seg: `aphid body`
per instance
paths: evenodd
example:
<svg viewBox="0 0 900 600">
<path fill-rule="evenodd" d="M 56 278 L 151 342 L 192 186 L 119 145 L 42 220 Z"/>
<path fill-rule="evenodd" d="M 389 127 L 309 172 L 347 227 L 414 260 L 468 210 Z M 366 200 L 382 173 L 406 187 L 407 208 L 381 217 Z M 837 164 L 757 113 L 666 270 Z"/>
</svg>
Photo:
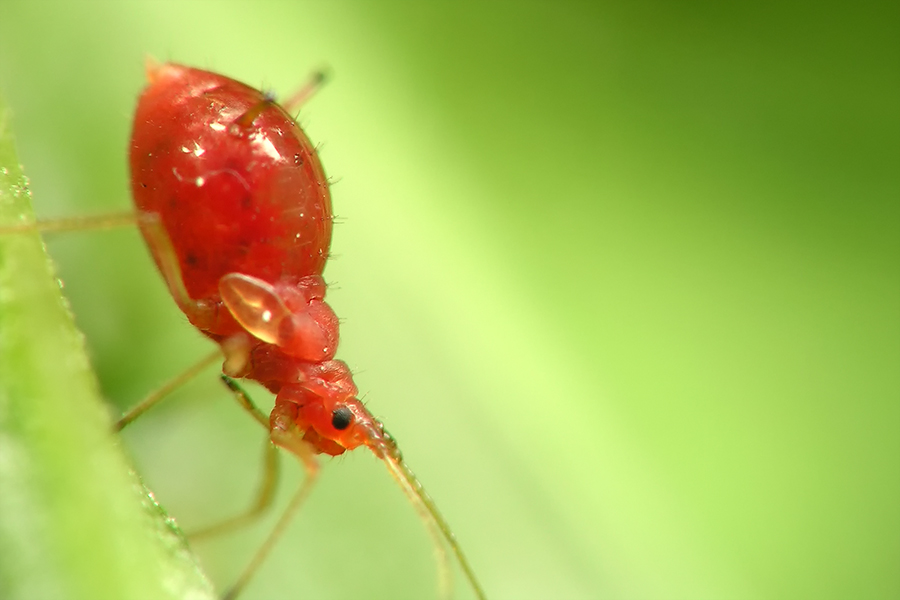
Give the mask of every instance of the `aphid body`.
<svg viewBox="0 0 900 600">
<path fill-rule="evenodd" d="M 441 538 L 450 546 L 479 599 L 485 597 L 445 520 L 403 460 L 394 440 L 356 397 L 358 392 L 346 363 L 334 359 L 338 343 L 338 319 L 325 301 L 323 271 L 331 242 L 332 212 L 328 183 L 314 147 L 289 114 L 263 93 L 222 75 L 173 64 L 148 66 L 148 82 L 136 109 L 130 151 L 132 191 L 141 231 L 174 299 L 195 327 L 222 347 L 225 375 L 258 381 L 277 396 L 268 424 L 271 440 L 301 458 L 312 480 L 317 471 L 316 454 L 337 455 L 364 445 L 382 460 L 425 522 L 440 557 L 445 558 Z M 278 527 L 227 597 L 233 598 L 255 569 L 282 528 Z M 290 506 L 297 507 L 306 495 L 302 487 Z M 444 564 L 441 589 L 448 590 L 448 569 Z M 291 507 L 279 523 L 286 522 Z"/>
<path fill-rule="evenodd" d="M 379 456 L 395 450 L 382 428 L 356 398 L 357 391 L 345 362 L 333 360 L 338 342 L 338 320 L 324 300 L 325 286 L 322 276 L 331 240 L 332 210 L 327 180 L 313 145 L 289 114 L 261 92 L 218 74 L 171 64 L 152 67 L 148 74 L 150 83 L 140 98 L 135 115 L 130 154 L 133 199 L 143 219 L 139 220 L 144 237 L 177 302 L 193 324 L 223 348 L 226 374 L 257 380 L 277 395 L 271 427 L 295 427 L 316 452 L 336 455 L 365 443 Z"/>
</svg>

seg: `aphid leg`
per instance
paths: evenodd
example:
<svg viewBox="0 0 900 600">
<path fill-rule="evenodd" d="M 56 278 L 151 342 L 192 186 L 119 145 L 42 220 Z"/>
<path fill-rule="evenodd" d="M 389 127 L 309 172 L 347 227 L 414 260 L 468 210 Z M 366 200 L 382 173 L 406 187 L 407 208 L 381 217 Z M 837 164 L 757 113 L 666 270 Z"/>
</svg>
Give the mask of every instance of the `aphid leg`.
<svg viewBox="0 0 900 600">
<path fill-rule="evenodd" d="M 249 396 L 237 383 L 233 378 L 226 375 L 219 375 L 222 381 L 233 393 L 235 398 L 243 409 L 247 412 L 268 431 L 270 423 L 269 417 L 255 405 Z"/>
<path fill-rule="evenodd" d="M 296 91 L 281 104 L 282 108 L 289 114 L 293 114 L 301 108 L 322 86 L 328 77 L 326 69 L 320 69 L 311 73 L 307 81 Z"/>
<path fill-rule="evenodd" d="M 284 532 L 292 519 L 309 495 L 318 477 L 319 465 L 311 446 L 303 440 L 299 431 L 291 418 L 276 405 L 271 418 L 271 438 L 273 443 L 284 448 L 294 454 L 306 469 L 306 478 L 292 498 L 268 537 L 234 584 L 224 595 L 222 600 L 234 600 L 250 580 Z"/>
<path fill-rule="evenodd" d="M 114 425 L 114 430 L 119 431 L 166 397 L 173 391 L 190 380 L 216 361 L 222 356 L 218 349 L 194 364 L 187 369 L 147 395 L 144 399 L 127 411 Z"/>
<path fill-rule="evenodd" d="M 212 324 L 215 318 L 216 307 L 205 302 L 195 300 L 190 297 L 184 284 L 177 255 L 159 214 L 151 212 L 141 212 L 138 217 L 138 223 L 150 246 L 156 249 L 155 256 L 157 260 L 159 269 L 176 303 L 192 324 L 201 329 L 208 329 Z"/>
<path fill-rule="evenodd" d="M 283 110 L 289 114 L 293 114 L 319 90 L 327 77 L 325 70 L 321 69 L 312 73 L 305 84 L 300 88 L 282 104 Z M 234 126 L 247 130 L 251 128 L 255 119 L 264 111 L 275 103 L 275 96 L 266 92 L 264 100 L 255 104 L 234 120 Z"/>
<path fill-rule="evenodd" d="M 279 475 L 279 455 L 277 447 L 267 439 L 263 459 L 263 478 L 259 486 L 256 497 L 252 505 L 246 511 L 195 531 L 188 532 L 186 536 L 193 541 L 199 539 L 213 537 L 251 524 L 267 512 L 272 505 L 275 496 Z"/>
<path fill-rule="evenodd" d="M 266 99 L 255 104 L 242 114 L 236 118 L 233 124 L 237 129 L 232 130 L 236 133 L 240 133 L 241 128 L 248 133 L 251 128 L 252 128 L 254 120 L 263 112 L 272 105 L 273 101 L 269 99 Z"/>
<path fill-rule="evenodd" d="M 35 231 L 47 233 L 93 230 L 102 230 L 136 225 L 137 217 L 134 212 L 123 212 L 88 216 L 68 217 L 52 219 L 40 219 L 35 221 L 25 222 L 19 224 L 0 227 L 0 235 Z"/>
<path fill-rule="evenodd" d="M 196 539 L 218 535 L 249 524 L 262 515 L 271 507 L 279 476 L 279 457 L 277 448 L 267 437 L 263 465 L 263 478 L 260 484 L 255 500 L 248 510 L 242 513 L 194 532 L 188 534 L 189 538 Z M 222 375 L 221 380 L 232 392 L 239 405 L 268 431 L 269 427 L 269 419 L 253 402 L 245 391 L 230 377 Z"/>
</svg>

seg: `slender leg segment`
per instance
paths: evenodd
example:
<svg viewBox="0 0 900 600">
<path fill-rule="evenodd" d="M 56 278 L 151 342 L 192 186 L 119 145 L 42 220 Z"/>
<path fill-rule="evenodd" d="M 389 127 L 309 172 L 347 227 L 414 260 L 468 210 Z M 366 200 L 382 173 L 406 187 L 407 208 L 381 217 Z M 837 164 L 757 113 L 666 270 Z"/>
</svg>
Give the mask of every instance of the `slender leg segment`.
<svg viewBox="0 0 900 600">
<path fill-rule="evenodd" d="M 193 378 L 221 357 L 221 352 L 217 349 L 196 363 L 149 394 L 141 401 L 126 412 L 114 425 L 114 430 L 118 432 L 145 412 L 167 397 L 170 393 Z"/>
<path fill-rule="evenodd" d="M 296 456 L 306 470 L 306 478 L 294 495 L 268 537 L 234 584 L 223 596 L 223 600 L 234 600 L 243 589 L 269 554 L 309 495 L 318 477 L 320 467 L 311 446 L 303 440 L 294 424 L 287 419 L 282 419 L 277 406 L 273 413 L 271 434 L 273 443 L 290 451 Z"/>
<path fill-rule="evenodd" d="M 278 449 L 267 437 L 263 459 L 263 478 L 260 484 L 255 500 L 248 510 L 242 513 L 194 532 L 189 533 L 188 537 L 194 540 L 219 535 L 250 524 L 265 513 L 271 506 L 274 499 L 280 472 Z M 221 380 L 232 392 L 239 405 L 268 431 L 269 421 L 265 414 L 255 405 L 247 393 L 230 377 L 222 375 Z"/>
<path fill-rule="evenodd" d="M 87 216 L 69 217 L 34 221 L 8 226 L 0 227 L 0 235 L 35 231 L 45 233 L 51 233 L 77 231 L 102 230 L 121 227 L 134 226 L 138 218 L 135 212 L 121 212 Z"/>
<path fill-rule="evenodd" d="M 318 476 L 318 464 L 313 458 L 313 463 L 317 466 L 311 470 L 307 467 L 307 477 L 293 497 L 279 520 L 268 537 L 232 587 L 223 595 L 222 600 L 234 600 L 243 589 L 263 562 L 286 529 L 297 512 L 309 495 Z"/>
<path fill-rule="evenodd" d="M 194 326 L 202 330 L 208 330 L 215 319 L 216 307 L 203 301 L 198 301 L 191 298 L 185 286 L 177 254 L 159 214 L 150 212 L 144 212 L 139 214 L 138 223 L 150 246 L 156 249 L 154 253 L 160 271 L 173 298 Z"/>
<path fill-rule="evenodd" d="M 187 534 L 192 541 L 219 535 L 250 525 L 267 512 L 272 505 L 277 487 L 280 469 L 278 448 L 266 439 L 263 461 L 263 478 L 260 484 L 255 500 L 247 511 Z"/>
<path fill-rule="evenodd" d="M 235 398 L 241 407 L 247 412 L 268 431 L 269 427 L 269 419 L 253 402 L 248 395 L 237 383 L 234 379 L 226 375 L 219 375 L 222 381 L 234 395 Z"/>
<path fill-rule="evenodd" d="M 321 69 L 311 73 L 306 83 L 302 86 L 281 104 L 284 110 L 290 114 L 292 114 L 299 110 L 322 86 L 328 77 L 327 70 Z"/>
</svg>

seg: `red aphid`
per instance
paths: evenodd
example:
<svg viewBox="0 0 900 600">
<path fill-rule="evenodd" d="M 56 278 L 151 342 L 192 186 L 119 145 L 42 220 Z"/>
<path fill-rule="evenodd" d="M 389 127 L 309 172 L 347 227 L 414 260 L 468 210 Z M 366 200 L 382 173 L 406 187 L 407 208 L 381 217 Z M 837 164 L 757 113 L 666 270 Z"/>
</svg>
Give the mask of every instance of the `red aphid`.
<svg viewBox="0 0 900 600">
<path fill-rule="evenodd" d="M 336 455 L 365 443 L 380 455 L 387 449 L 382 429 L 356 398 L 357 389 L 344 362 L 333 360 L 338 342 L 338 320 L 324 300 L 325 286 L 322 276 L 331 240 L 332 210 L 327 180 L 313 145 L 289 114 L 259 91 L 221 75 L 167 63 L 149 71 L 150 84 L 140 98 L 135 115 L 130 154 L 132 192 L 136 206 L 143 215 L 158 215 L 158 220 L 141 219 L 141 230 L 176 300 L 192 323 L 203 333 L 219 343 L 225 353 L 227 375 L 257 380 L 277 395 L 275 415 L 288 415 L 317 451 Z"/>
<path fill-rule="evenodd" d="M 256 380 L 277 395 L 269 421 L 271 440 L 302 458 L 312 476 L 316 470 L 314 454 L 337 455 L 365 444 L 381 460 L 419 511 L 440 550 L 440 536 L 448 543 L 479 599 L 485 597 L 447 524 L 404 462 L 394 440 L 356 397 L 358 391 L 346 364 L 333 358 L 338 344 L 338 319 L 324 300 L 326 290 L 322 275 L 331 242 L 332 212 L 328 183 L 314 147 L 289 114 L 263 93 L 219 74 L 172 64 L 148 66 L 149 84 L 140 97 L 135 116 L 130 152 L 132 190 L 141 231 L 173 297 L 194 326 L 220 345 L 225 358 L 223 370 L 229 376 Z M 256 559 L 229 597 L 233 597 L 255 568 Z"/>
</svg>

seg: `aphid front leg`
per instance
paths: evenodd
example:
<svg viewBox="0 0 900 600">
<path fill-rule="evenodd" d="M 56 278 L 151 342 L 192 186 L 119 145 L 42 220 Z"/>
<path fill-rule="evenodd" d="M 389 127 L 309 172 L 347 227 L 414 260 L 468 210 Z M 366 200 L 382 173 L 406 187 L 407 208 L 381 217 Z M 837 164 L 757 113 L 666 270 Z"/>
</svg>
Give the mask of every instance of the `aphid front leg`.
<svg viewBox="0 0 900 600">
<path fill-rule="evenodd" d="M 193 325 L 202 330 L 209 330 L 215 322 L 218 310 L 216 305 L 202 300 L 198 301 L 191 298 L 185 286 L 177 254 L 159 214 L 152 212 L 140 212 L 138 218 L 138 223 L 145 236 L 154 249 L 154 257 L 161 273 L 175 301 Z"/>
<path fill-rule="evenodd" d="M 42 219 L 0 227 L 0 235 L 37 231 L 43 233 L 52 233 L 95 230 L 104 230 L 122 227 L 135 226 L 137 219 L 136 214 L 132 212 L 117 212 L 98 215 L 66 217 L 50 219 Z"/>
<path fill-rule="evenodd" d="M 114 425 L 114 430 L 118 432 L 166 397 L 173 391 L 193 378 L 222 356 L 218 349 L 194 364 L 187 369 L 147 395 L 141 401 L 126 412 Z"/>
<path fill-rule="evenodd" d="M 307 476 L 293 497 L 267 539 L 259 549 L 233 586 L 224 595 L 222 600 L 234 600 L 245 586 L 265 559 L 286 529 L 291 520 L 309 495 L 318 477 L 320 467 L 312 447 L 303 440 L 290 412 L 290 407 L 285 405 L 280 407 L 277 403 L 270 417 L 271 438 L 273 443 L 284 448 L 294 454 L 305 468 Z"/>
<path fill-rule="evenodd" d="M 250 525 L 269 510 L 273 503 L 280 473 L 278 448 L 268 440 L 266 440 L 263 457 L 262 481 L 260 482 L 256 497 L 250 507 L 238 514 L 207 526 L 187 533 L 187 537 L 193 541 L 219 535 Z"/>
<path fill-rule="evenodd" d="M 265 513 L 272 506 L 280 472 L 279 456 L 277 448 L 267 437 L 263 459 L 263 477 L 258 489 L 255 500 L 247 510 L 237 515 L 188 534 L 192 540 L 218 535 L 250 524 Z M 244 390 L 230 377 L 224 375 L 220 378 L 233 394 L 239 405 L 268 431 L 269 427 L 269 419 L 253 402 Z"/>
</svg>

